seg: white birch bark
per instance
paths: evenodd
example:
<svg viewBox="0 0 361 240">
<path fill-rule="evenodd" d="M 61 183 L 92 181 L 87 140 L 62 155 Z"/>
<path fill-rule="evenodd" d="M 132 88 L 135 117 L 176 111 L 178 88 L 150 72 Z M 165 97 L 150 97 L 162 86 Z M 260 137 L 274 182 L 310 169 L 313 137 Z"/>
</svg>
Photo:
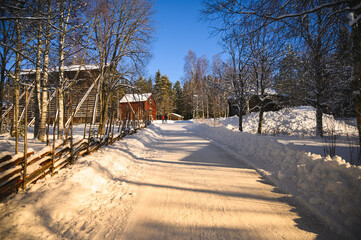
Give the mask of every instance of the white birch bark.
<svg viewBox="0 0 361 240">
<path fill-rule="evenodd" d="M 47 103 L 48 93 L 47 94 L 48 88 L 47 89 L 48 81 L 48 73 L 49 63 L 50 41 L 50 20 L 47 20 L 47 25 L 45 29 L 45 46 L 43 58 L 44 69 L 42 81 L 42 97 L 41 118 L 39 131 L 38 140 L 44 142 L 45 140 L 45 135 L 47 116 L 50 112 L 48 114 L 48 109 L 47 104 L 51 104 L 52 103 Z M 47 11 L 50 15 L 51 9 L 50 0 L 48 2 L 47 0 L 48 9 Z"/>
</svg>

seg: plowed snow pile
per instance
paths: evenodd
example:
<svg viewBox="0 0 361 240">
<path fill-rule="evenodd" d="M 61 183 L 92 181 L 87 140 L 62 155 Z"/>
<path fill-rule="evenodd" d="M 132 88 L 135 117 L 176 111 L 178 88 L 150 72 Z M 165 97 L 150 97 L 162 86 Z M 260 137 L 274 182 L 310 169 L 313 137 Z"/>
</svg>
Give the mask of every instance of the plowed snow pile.
<svg viewBox="0 0 361 240">
<path fill-rule="evenodd" d="M 316 113 L 315 108 L 308 106 L 299 106 L 301 107 L 290 108 L 286 108 L 279 111 L 264 112 L 263 133 L 268 134 L 278 134 L 304 136 L 314 136 L 316 132 Z M 332 131 L 337 135 L 344 135 L 355 136 L 357 133 L 357 128 L 342 121 L 334 119 L 333 115 L 323 114 L 323 129 L 326 134 Z M 244 117 L 243 122 L 243 127 L 245 132 L 256 133 L 258 128 L 259 112 L 251 113 Z M 238 116 L 227 118 L 221 118 L 217 120 L 220 124 L 228 126 L 228 128 L 238 128 Z"/>
</svg>

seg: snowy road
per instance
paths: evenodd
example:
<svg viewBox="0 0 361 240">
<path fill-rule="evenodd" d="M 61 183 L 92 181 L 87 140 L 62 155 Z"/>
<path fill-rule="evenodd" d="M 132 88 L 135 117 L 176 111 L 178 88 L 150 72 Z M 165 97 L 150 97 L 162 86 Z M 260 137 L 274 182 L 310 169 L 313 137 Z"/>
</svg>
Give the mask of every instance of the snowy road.
<svg viewBox="0 0 361 240">
<path fill-rule="evenodd" d="M 337 238 L 309 214 L 293 204 L 289 196 L 279 193 L 276 188 L 266 182 L 256 171 L 240 161 L 231 153 L 185 129 L 183 124 L 159 124 L 160 128 L 153 125 L 110 146 L 104 147 L 94 154 L 81 158 L 73 165 L 17 194 L 0 203 L 0 239 L 130 239 L 260 239 L 333 239 Z"/>
<path fill-rule="evenodd" d="M 296 209 L 288 203 L 288 197 L 280 193 L 272 186 L 266 183 L 257 172 L 238 160 L 232 155 L 205 139 L 199 137 L 183 128 L 181 124 L 161 125 L 164 139 L 156 147 L 156 153 L 141 182 L 130 182 L 138 187 L 138 199 L 130 216 L 128 225 L 125 230 L 124 239 L 317 239 L 333 239 L 332 235 L 312 218 L 305 214 L 301 217 Z"/>
</svg>

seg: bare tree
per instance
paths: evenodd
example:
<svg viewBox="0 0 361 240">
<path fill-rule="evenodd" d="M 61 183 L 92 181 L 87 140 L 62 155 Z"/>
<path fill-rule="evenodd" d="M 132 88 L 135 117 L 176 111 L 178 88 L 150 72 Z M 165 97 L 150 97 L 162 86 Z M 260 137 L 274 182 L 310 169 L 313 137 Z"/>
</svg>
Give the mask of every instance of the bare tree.
<svg viewBox="0 0 361 240">
<path fill-rule="evenodd" d="M 152 20 L 153 12 L 153 7 L 151 2 L 146 0 L 113 0 L 109 1 L 99 0 L 94 0 L 95 7 L 93 11 L 95 15 L 94 30 L 94 42 L 97 49 L 96 58 L 101 70 L 100 76 L 101 92 L 100 90 L 101 112 L 98 133 L 105 134 L 105 127 L 108 117 L 108 108 L 112 94 L 119 83 L 121 79 L 127 79 L 133 73 L 143 66 L 149 56 L 149 45 L 152 38 L 153 28 Z"/>
<path fill-rule="evenodd" d="M 197 95 L 195 89 L 196 82 L 195 78 L 196 74 L 196 64 L 197 60 L 196 53 L 189 49 L 187 54 L 184 58 L 185 63 L 184 66 L 184 74 L 183 78 L 184 88 L 184 96 L 186 100 L 185 104 L 187 104 L 189 109 L 192 113 L 192 117 L 193 119 L 197 117 Z"/>
<path fill-rule="evenodd" d="M 255 27 L 248 30 L 245 34 L 253 34 L 271 26 L 276 26 L 282 30 L 287 37 L 300 38 L 311 54 L 310 59 L 310 75 L 314 83 L 314 104 L 317 110 L 317 134 L 322 136 L 322 110 L 324 90 L 326 85 L 324 67 L 327 63 L 327 54 L 333 50 L 334 36 L 333 31 L 344 23 L 341 21 L 343 13 L 350 10 L 347 7 L 347 1 L 338 1 L 326 3 L 317 0 L 309 1 L 300 0 L 290 1 L 264 1 L 264 0 L 245 2 L 235 0 L 229 1 L 224 0 L 218 1 L 204 1 L 205 7 L 203 11 L 203 15 L 207 21 L 211 21 L 219 32 L 224 32 L 233 27 L 240 24 L 244 24 L 257 23 Z M 357 6 L 354 10 L 359 8 Z"/>
<path fill-rule="evenodd" d="M 342 24 L 342 16 L 348 13 L 349 17 L 349 25 L 352 29 L 353 43 L 353 81 L 354 99 L 359 132 L 361 143 L 361 47 L 360 42 L 361 32 L 360 28 L 361 10 L 361 5 L 359 1 L 355 0 L 317 1 L 319 0 L 308 1 L 302 0 L 288 1 L 268 0 L 248 1 L 246 2 L 238 0 L 205 0 L 202 13 L 205 20 L 210 21 L 218 32 L 223 32 L 241 23 L 250 23 L 250 19 L 254 18 L 258 20 L 260 24 L 258 28 L 251 31 L 255 32 L 271 24 L 283 24 L 295 30 L 308 46 L 309 50 L 313 53 L 311 59 L 312 72 L 311 73 L 312 77 L 315 81 L 315 103 L 317 110 L 317 134 L 322 136 L 322 110 L 321 112 L 323 97 L 323 79 L 325 75 L 323 68 L 325 61 L 325 55 L 332 47 L 334 34 L 332 32 L 338 24 Z M 293 25 L 298 22 L 299 24 Z"/>
<path fill-rule="evenodd" d="M 270 40 L 275 39 L 275 29 L 267 28 L 268 29 L 263 29 L 254 34 L 249 44 L 250 45 L 251 55 L 250 63 L 251 69 L 251 91 L 255 97 L 256 95 L 258 104 L 253 108 L 257 108 L 259 111 L 259 116 L 258 133 L 261 134 L 262 132 L 263 120 L 263 115 L 267 108 L 269 104 L 273 104 L 274 102 L 272 97 L 273 73 L 275 71 L 277 60 L 279 57 L 280 50 L 283 48 L 283 44 L 281 40 L 276 43 Z"/>
</svg>

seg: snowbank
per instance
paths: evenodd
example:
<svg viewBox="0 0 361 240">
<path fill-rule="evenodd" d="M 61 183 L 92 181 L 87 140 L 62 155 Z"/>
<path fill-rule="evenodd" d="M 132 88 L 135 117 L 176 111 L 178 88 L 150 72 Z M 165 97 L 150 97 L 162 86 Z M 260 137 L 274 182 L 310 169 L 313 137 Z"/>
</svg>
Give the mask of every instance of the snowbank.
<svg viewBox="0 0 361 240">
<path fill-rule="evenodd" d="M 133 193 L 129 192 L 128 181 L 137 177 L 142 170 L 144 161 L 137 160 L 155 153 L 150 146 L 159 139 L 159 129 L 153 125 L 149 128 L 145 129 L 114 143 L 113 145 L 103 147 L 91 155 L 79 158 L 73 165 L 60 171 L 53 177 L 47 176 L 34 185 L 10 197 L 0 204 L 0 239 L 104 239 L 119 216 L 127 216 Z M 110 240 L 119 238 L 108 236 Z"/>
<path fill-rule="evenodd" d="M 292 194 L 310 208 L 318 212 L 320 217 L 324 216 L 323 218 L 340 231 L 347 229 L 343 234 L 347 234 L 347 230 L 355 234 L 355 236 L 360 236 L 361 232 L 361 167 L 352 166 L 337 156 L 332 159 L 316 154 L 307 153 L 289 145 L 284 145 L 259 135 L 235 131 L 231 131 L 224 126 L 211 126 L 200 123 L 189 124 L 187 128 L 230 148 L 238 153 L 239 157 L 268 177 L 277 185 L 285 191 Z"/>
<path fill-rule="evenodd" d="M 263 132 L 265 134 L 280 134 L 287 135 L 310 136 L 314 136 L 316 133 L 316 112 L 315 108 L 308 106 L 299 106 L 301 107 L 290 108 L 286 108 L 279 111 L 270 111 L 264 113 Z M 324 132 L 327 134 L 333 131 L 335 135 L 354 136 L 358 133 L 356 126 L 352 126 L 341 120 L 335 120 L 332 115 L 324 114 L 323 117 L 323 122 Z M 258 125 L 259 113 L 255 112 L 244 116 L 243 123 L 244 132 L 257 133 Z M 238 116 L 227 118 L 222 118 L 218 119 L 219 123 L 223 125 L 231 125 L 227 128 L 234 128 L 238 129 Z"/>
</svg>

